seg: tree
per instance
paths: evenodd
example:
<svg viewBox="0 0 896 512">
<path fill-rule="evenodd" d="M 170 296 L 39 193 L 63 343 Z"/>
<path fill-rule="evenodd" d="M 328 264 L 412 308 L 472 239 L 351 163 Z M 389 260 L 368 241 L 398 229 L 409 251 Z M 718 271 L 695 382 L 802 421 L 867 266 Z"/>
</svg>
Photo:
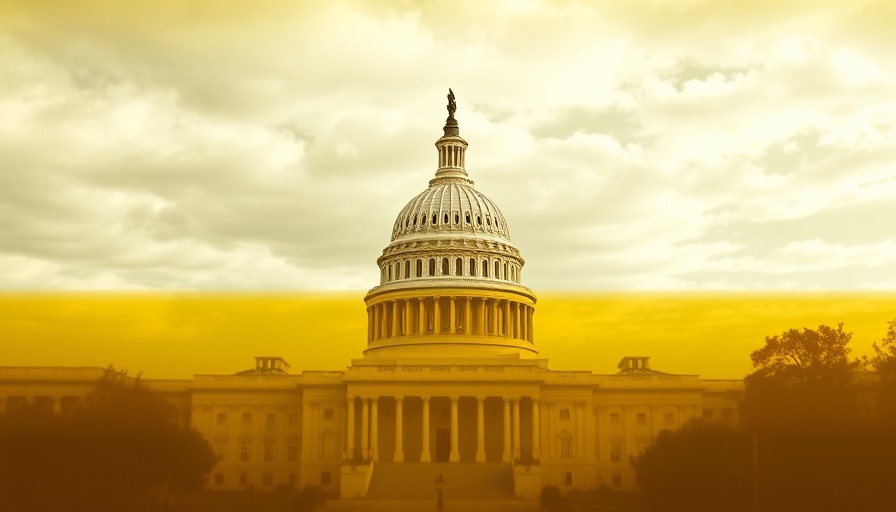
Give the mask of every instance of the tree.
<svg viewBox="0 0 896 512">
<path fill-rule="evenodd" d="M 887 438 L 879 428 L 862 417 L 858 406 L 860 389 L 855 378 L 859 363 L 849 361 L 851 333 L 844 332 L 842 322 L 836 329 L 823 325 L 816 329 L 788 330 L 779 336 L 767 337 L 765 346 L 751 354 L 755 371 L 746 378 L 746 393 L 742 408 L 745 425 L 757 441 L 757 470 L 760 505 L 763 510 L 812 510 L 816 511 L 856 509 L 862 501 L 878 505 L 885 500 L 883 478 L 888 472 L 876 454 L 889 451 Z"/>
<path fill-rule="evenodd" d="M 813 428 L 838 425 L 855 417 L 855 402 L 851 390 L 856 364 L 849 361 L 849 343 L 853 334 L 844 331 L 841 322 L 836 329 L 821 324 L 817 330 L 806 328 L 802 330 L 791 329 L 779 335 L 766 337 L 766 345 L 750 354 L 755 371 L 746 377 L 746 396 L 742 407 L 745 420 L 751 427 L 765 429 L 803 429 L 809 426 Z"/>
<path fill-rule="evenodd" d="M 41 414 L 31 408 L 25 408 L 0 415 L 0 449 L 7 457 L 0 466 L 17 468 L 12 480 L 26 485 L 0 485 L 0 502 L 15 504 L 9 510 L 109 510 L 122 511 L 146 508 L 150 503 L 170 502 L 172 497 L 198 488 L 215 463 L 213 450 L 197 431 L 184 429 L 172 421 L 174 409 L 163 397 L 147 388 L 140 378 L 132 378 L 110 367 L 85 399 L 84 404 L 69 416 Z"/>
<path fill-rule="evenodd" d="M 632 461 L 643 496 L 647 510 L 695 511 L 744 510 L 749 509 L 751 484 L 750 471 L 750 441 L 748 437 L 725 426 L 707 423 L 694 419 L 677 431 L 663 430 L 651 446 Z"/>
</svg>

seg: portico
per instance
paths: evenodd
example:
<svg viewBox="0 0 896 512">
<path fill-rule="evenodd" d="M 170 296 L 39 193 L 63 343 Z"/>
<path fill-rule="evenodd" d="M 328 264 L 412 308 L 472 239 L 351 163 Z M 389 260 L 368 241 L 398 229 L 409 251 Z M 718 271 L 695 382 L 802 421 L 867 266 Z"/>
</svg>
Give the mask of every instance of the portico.
<svg viewBox="0 0 896 512">
<path fill-rule="evenodd" d="M 346 401 L 345 458 L 350 460 L 381 462 L 488 462 L 537 461 L 540 447 L 539 430 L 539 401 L 537 397 L 516 395 L 512 396 L 490 395 L 486 390 L 475 395 L 451 394 L 404 395 L 395 390 L 388 394 L 365 394 L 349 396 Z"/>
</svg>

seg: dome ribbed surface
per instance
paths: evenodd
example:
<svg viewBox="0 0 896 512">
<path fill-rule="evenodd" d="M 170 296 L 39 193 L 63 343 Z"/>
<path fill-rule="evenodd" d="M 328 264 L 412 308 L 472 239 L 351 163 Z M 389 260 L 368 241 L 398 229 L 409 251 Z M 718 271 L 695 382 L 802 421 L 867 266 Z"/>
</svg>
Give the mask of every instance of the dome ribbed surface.
<svg viewBox="0 0 896 512">
<path fill-rule="evenodd" d="M 411 236 L 423 234 L 454 233 L 486 234 L 510 241 L 510 236 L 504 216 L 492 201 L 463 180 L 457 179 L 453 180 L 441 179 L 411 200 L 401 211 L 395 223 L 392 234 L 392 241 Z"/>
</svg>

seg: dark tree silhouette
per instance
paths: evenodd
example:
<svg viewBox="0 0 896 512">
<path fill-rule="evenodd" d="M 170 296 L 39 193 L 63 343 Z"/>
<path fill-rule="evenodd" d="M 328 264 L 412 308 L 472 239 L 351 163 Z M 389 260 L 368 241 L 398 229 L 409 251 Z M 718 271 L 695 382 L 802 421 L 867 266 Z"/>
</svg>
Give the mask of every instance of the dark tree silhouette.
<svg viewBox="0 0 896 512">
<path fill-rule="evenodd" d="M 836 329 L 823 325 L 817 329 L 789 330 L 779 336 L 767 337 L 765 346 L 751 354 L 755 371 L 746 378 L 746 395 L 742 407 L 744 426 L 757 440 L 757 488 L 761 510 L 812 510 L 816 511 L 869 510 L 886 504 L 884 476 L 892 473 L 879 456 L 892 451 L 892 442 L 874 419 L 863 413 L 859 405 L 863 388 L 857 382 L 858 362 L 849 360 L 851 334 L 840 323 Z"/>
<path fill-rule="evenodd" d="M 692 420 L 676 431 L 665 430 L 658 435 L 654 443 L 638 457 L 632 460 L 647 510 L 686 511 L 748 510 L 750 505 L 751 481 L 750 477 L 751 445 L 748 437 L 723 425 L 705 423 L 701 420 Z"/>
<path fill-rule="evenodd" d="M 26 407 L 0 414 L 0 503 L 4 503 L 4 510 L 41 511 L 66 510 L 117 511 L 142 510 L 168 506 L 179 494 L 199 488 L 215 463 L 213 451 L 206 440 L 197 432 L 179 427 L 172 419 L 174 410 L 160 395 L 147 388 L 139 378 L 132 378 L 110 366 L 81 406 L 69 416 L 57 416 Z"/>
</svg>

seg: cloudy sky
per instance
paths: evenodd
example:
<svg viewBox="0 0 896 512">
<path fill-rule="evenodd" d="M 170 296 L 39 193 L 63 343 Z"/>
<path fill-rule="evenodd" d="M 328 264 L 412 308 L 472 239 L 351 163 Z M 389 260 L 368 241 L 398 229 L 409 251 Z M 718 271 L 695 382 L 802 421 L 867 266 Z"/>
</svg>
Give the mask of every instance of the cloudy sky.
<svg viewBox="0 0 896 512">
<path fill-rule="evenodd" d="M 538 290 L 843 290 L 896 289 L 896 2 L 787 2 L 734 1 L 576 2 L 24 2 L 0 1 L 0 289 L 9 290 L 361 290 L 377 283 L 376 258 L 388 243 L 393 219 L 410 198 L 423 190 L 436 169 L 435 141 L 442 133 L 447 87 L 454 88 L 471 177 L 502 209 L 525 260 L 524 283 Z"/>
</svg>

